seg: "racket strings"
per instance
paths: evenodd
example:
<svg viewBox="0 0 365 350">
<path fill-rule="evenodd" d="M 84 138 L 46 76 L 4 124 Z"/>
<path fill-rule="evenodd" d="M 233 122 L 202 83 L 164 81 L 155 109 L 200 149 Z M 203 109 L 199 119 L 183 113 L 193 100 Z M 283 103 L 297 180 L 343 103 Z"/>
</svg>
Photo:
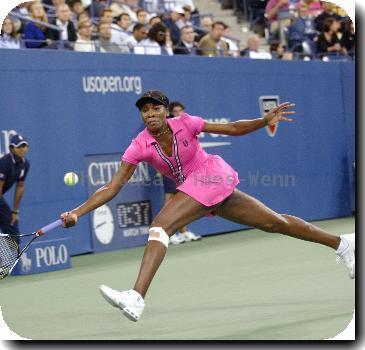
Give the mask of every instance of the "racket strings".
<svg viewBox="0 0 365 350">
<path fill-rule="evenodd" d="M 13 239 L 8 236 L 0 236 L 0 279 L 1 279 L 6 276 L 9 272 L 11 268 L 12 268 L 18 257 L 18 245 Z"/>
</svg>

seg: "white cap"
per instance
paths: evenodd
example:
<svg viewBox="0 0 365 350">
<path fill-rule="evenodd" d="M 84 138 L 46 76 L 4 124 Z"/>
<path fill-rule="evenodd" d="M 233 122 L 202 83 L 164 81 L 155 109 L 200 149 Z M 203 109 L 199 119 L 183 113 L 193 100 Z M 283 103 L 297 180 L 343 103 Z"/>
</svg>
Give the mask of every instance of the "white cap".
<svg viewBox="0 0 365 350">
<path fill-rule="evenodd" d="M 178 6 L 174 7 L 172 10 L 172 12 L 176 12 L 183 15 L 185 14 L 185 12 L 183 8 L 184 7 Z"/>
</svg>

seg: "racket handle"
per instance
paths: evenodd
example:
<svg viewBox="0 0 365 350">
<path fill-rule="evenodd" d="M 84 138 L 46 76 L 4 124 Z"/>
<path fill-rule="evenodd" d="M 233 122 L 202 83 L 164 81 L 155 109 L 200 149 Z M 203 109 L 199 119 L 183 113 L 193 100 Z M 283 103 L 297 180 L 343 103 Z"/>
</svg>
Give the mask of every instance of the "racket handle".
<svg viewBox="0 0 365 350">
<path fill-rule="evenodd" d="M 38 229 L 37 233 L 39 236 L 52 230 L 62 225 L 62 221 L 63 220 L 59 219 L 43 227 L 39 230 Z"/>
</svg>

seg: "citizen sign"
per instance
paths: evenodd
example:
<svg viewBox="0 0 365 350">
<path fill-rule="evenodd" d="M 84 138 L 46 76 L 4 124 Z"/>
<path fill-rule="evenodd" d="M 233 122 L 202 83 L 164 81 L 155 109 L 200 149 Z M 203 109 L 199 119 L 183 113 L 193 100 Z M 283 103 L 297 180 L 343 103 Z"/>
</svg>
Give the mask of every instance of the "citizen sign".
<svg viewBox="0 0 365 350">
<path fill-rule="evenodd" d="M 89 164 L 88 169 L 88 175 L 89 183 L 93 186 L 104 185 L 111 181 L 113 175 L 117 172 L 120 167 L 120 161 L 109 161 L 107 162 L 93 162 Z M 138 164 L 136 169 L 129 181 L 130 182 L 147 182 L 151 181 L 148 169 L 148 164 L 144 162 Z"/>
<path fill-rule="evenodd" d="M 38 268 L 45 265 L 47 266 L 51 266 L 55 265 L 64 264 L 67 262 L 68 258 L 68 254 L 67 247 L 63 244 L 62 244 L 57 247 L 55 246 L 48 246 L 41 248 L 36 248 L 35 251 L 36 261 L 36 265 Z"/>
</svg>

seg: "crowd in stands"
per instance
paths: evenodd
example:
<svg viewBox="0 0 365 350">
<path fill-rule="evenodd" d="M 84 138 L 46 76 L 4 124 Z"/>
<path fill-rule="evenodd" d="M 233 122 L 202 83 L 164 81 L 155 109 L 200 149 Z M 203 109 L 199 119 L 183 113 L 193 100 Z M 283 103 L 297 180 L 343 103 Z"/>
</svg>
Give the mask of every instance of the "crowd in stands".
<svg viewBox="0 0 365 350">
<path fill-rule="evenodd" d="M 248 16 L 250 27 L 256 33 L 258 37 L 265 37 L 270 47 L 270 53 L 273 57 L 285 59 L 289 59 L 298 58 L 308 60 L 316 58 L 326 60 L 354 58 L 355 52 L 355 36 L 354 27 L 352 22 L 345 11 L 336 5 L 330 2 L 315 0 L 237 0 L 239 4 L 239 8 L 242 8 L 244 2 L 247 4 Z M 246 50 L 243 54 L 250 54 L 250 50 Z M 258 55 L 257 52 L 253 55 Z"/>
<path fill-rule="evenodd" d="M 261 59 L 282 59 L 287 60 L 295 58 L 313 59 L 319 55 L 321 59 L 333 56 L 348 57 L 355 55 L 355 37 L 353 25 L 347 14 L 341 12 L 331 3 L 314 0 L 236 0 L 237 4 L 245 2 L 248 6 L 250 28 L 257 33 L 248 39 L 247 46 L 241 50 L 239 41 L 230 36 L 230 27 L 221 21 L 214 21 L 211 15 L 201 15 L 192 0 L 36 0 L 18 5 L 3 22 L 0 39 L 0 48 L 18 49 L 22 48 L 33 49 L 37 48 L 60 49 L 88 52 L 105 52 L 162 55 L 180 55 L 227 56 Z M 259 51 L 259 43 L 262 37 L 266 38 L 271 50 Z"/>
</svg>

